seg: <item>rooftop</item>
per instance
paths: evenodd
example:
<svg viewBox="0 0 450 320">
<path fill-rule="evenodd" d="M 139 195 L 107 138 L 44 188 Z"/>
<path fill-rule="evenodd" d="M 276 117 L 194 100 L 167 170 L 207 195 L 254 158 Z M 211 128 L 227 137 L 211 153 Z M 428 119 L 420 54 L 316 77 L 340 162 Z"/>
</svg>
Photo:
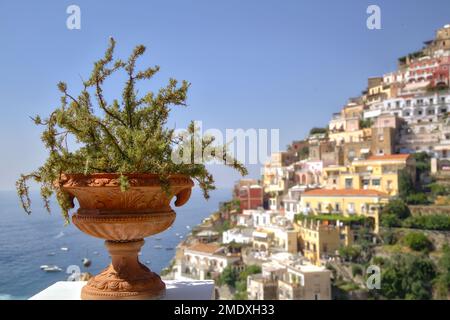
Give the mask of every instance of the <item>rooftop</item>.
<svg viewBox="0 0 450 320">
<path fill-rule="evenodd" d="M 208 243 L 210 244 L 198 243 L 197 243 L 185 248 L 188 250 L 200 252 L 209 254 L 213 254 L 220 250 L 222 248 L 217 244 Z"/>
</svg>

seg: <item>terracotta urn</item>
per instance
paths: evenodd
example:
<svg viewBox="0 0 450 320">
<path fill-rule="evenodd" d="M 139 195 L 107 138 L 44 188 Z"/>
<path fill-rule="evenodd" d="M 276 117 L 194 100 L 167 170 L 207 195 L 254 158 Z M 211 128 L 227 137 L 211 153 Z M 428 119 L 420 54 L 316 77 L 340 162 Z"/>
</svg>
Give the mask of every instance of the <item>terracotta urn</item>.
<svg viewBox="0 0 450 320">
<path fill-rule="evenodd" d="M 79 208 L 72 218 L 73 224 L 83 232 L 94 237 L 105 239 L 105 245 L 109 252 L 112 260 L 111 264 L 99 274 L 91 278 L 83 288 L 81 294 L 81 298 L 98 300 L 111 299 L 157 299 L 163 296 L 165 292 L 165 284 L 158 275 L 139 262 L 138 254 L 144 243 L 143 238 L 162 232 L 171 226 L 176 216 L 170 205 L 172 198 L 176 196 L 175 206 L 180 207 L 189 200 L 193 183 L 190 178 L 182 175 L 173 175 L 169 177 L 170 194 L 162 190 L 158 176 L 153 174 L 127 174 L 129 182 L 129 189 L 121 192 L 118 174 L 93 174 L 89 175 L 75 174 L 66 174 L 61 176 L 59 183 L 60 187 L 72 197 L 77 199 Z"/>
</svg>

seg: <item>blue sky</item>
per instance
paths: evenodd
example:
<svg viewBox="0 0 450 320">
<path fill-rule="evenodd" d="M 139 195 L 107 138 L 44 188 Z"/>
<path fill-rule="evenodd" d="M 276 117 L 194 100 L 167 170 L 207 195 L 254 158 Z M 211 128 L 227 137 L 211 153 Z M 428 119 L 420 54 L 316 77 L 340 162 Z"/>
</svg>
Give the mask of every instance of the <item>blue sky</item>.
<svg viewBox="0 0 450 320">
<path fill-rule="evenodd" d="M 44 161 L 46 155 L 39 138 L 40 130 L 31 123 L 28 116 L 37 114 L 46 115 L 59 104 L 56 82 L 64 80 L 75 94 L 79 88 L 81 78 L 87 78 L 93 61 L 101 56 L 107 45 L 109 35 L 117 39 L 117 55 L 125 58 L 136 44 L 144 44 L 149 48 L 141 65 L 161 65 L 161 73 L 145 88 L 156 89 L 170 77 L 189 80 L 192 84 L 187 109 L 175 110 L 172 122 L 184 128 L 189 120 L 202 120 L 205 128 L 280 128 L 281 147 L 296 139 L 303 138 L 312 126 L 325 126 L 332 113 L 338 111 L 349 97 L 358 95 L 364 88 L 368 77 L 379 75 L 395 69 L 397 57 L 421 47 L 423 41 L 432 38 L 436 29 L 450 22 L 450 2 L 445 0 L 421 1 L 316 1 L 199 0 L 161 1 L 15 1 L 0 0 L 0 7 L 0 151 L 0 189 L 13 189 L 15 180 L 21 172 L 31 171 Z M 382 15 L 382 30 L 368 30 L 366 26 L 366 7 L 371 4 L 380 5 Z M 76 3 L 81 9 L 81 30 L 66 29 L 66 7 Z M 228 170 L 213 167 L 218 186 L 229 186 L 239 177 Z M 117 94 L 120 87 L 117 81 L 108 85 L 108 94 Z M 260 172 L 253 166 L 250 171 L 254 177 Z"/>
</svg>

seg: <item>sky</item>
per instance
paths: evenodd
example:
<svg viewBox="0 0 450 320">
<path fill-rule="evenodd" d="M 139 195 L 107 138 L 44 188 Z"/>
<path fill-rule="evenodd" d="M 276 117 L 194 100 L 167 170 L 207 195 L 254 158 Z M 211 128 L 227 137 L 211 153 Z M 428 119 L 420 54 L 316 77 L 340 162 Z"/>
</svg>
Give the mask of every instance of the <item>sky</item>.
<svg viewBox="0 0 450 320">
<path fill-rule="evenodd" d="M 88 78 L 93 61 L 101 57 L 111 35 L 117 40 L 116 55 L 125 59 L 137 44 L 144 44 L 148 49 L 139 66 L 160 65 L 161 71 L 142 90 L 158 90 L 170 77 L 191 82 L 187 107 L 175 109 L 170 123 L 184 129 L 190 120 L 202 121 L 204 129 L 280 129 L 280 147 L 296 139 L 302 139 L 313 126 L 326 126 L 333 112 L 339 111 L 349 97 L 357 96 L 366 86 L 367 78 L 395 70 L 398 57 L 421 48 L 423 41 L 433 38 L 435 30 L 450 22 L 450 4 L 449 0 L 381 1 L 350 0 L 342 1 L 219 0 L 123 1 L 87 1 L 75 0 L 40 1 L 0 0 L 0 190 L 12 190 L 19 173 L 32 171 L 45 161 L 46 152 L 40 141 L 41 128 L 34 126 L 29 117 L 38 114 L 45 116 L 58 106 L 59 95 L 55 85 L 61 80 L 67 82 L 70 92 L 76 94 L 82 79 Z M 240 177 L 229 169 L 214 165 L 212 169 L 219 187 L 228 187 Z M 381 8 L 381 30 L 370 30 L 366 27 L 367 7 L 373 3 Z M 71 30 L 66 27 L 67 7 L 74 4 L 81 8 L 81 30 Z M 107 98 L 120 94 L 120 78 L 107 85 Z M 260 172 L 258 166 L 250 166 L 250 177 L 258 177 Z"/>
</svg>

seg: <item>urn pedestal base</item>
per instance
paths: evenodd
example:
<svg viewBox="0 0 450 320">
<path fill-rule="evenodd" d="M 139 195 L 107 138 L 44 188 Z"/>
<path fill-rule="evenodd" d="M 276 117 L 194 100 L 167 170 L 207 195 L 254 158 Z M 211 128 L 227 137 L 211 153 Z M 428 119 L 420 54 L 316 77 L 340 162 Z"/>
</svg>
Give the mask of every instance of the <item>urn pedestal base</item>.
<svg viewBox="0 0 450 320">
<path fill-rule="evenodd" d="M 82 288 L 81 297 L 84 300 L 122 300 L 126 299 L 135 300 L 140 300 L 159 299 L 165 294 L 165 285 L 159 276 L 144 265 L 139 262 L 138 254 L 144 243 L 144 239 L 133 241 L 105 241 L 105 245 L 111 256 L 112 261 L 110 265 L 99 274 L 90 279 L 86 285 Z"/>
</svg>

